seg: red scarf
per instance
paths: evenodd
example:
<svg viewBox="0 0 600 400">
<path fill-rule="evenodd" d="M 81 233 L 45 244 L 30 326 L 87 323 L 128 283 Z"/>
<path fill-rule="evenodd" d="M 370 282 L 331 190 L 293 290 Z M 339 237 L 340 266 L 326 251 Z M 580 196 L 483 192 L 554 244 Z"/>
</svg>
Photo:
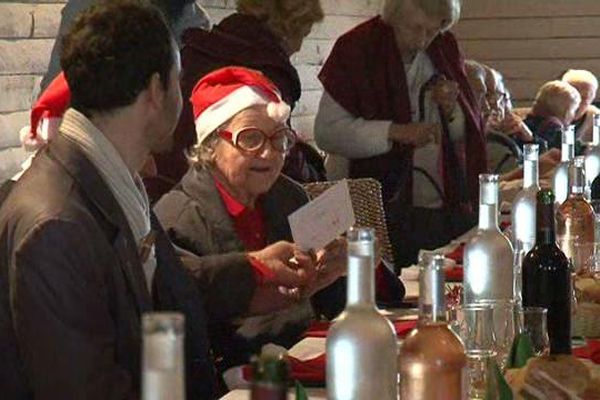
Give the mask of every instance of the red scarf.
<svg viewBox="0 0 600 400">
<path fill-rule="evenodd" d="M 327 92 L 345 109 L 356 116 L 371 120 L 389 120 L 399 124 L 412 123 L 407 82 L 401 55 L 397 48 L 393 30 L 378 16 L 356 27 L 338 39 L 319 76 Z M 464 60 L 453 35 L 447 32 L 437 36 L 426 51 L 437 72 L 458 83 L 460 90 L 458 101 L 465 115 L 465 138 L 467 199 L 469 204 L 463 204 L 459 191 L 464 189 L 456 181 L 456 162 L 451 162 L 447 138 L 442 140 L 442 173 L 446 207 L 453 209 L 474 206 L 478 203 L 478 175 L 486 171 L 486 150 L 483 129 L 483 119 L 478 109 L 463 68 Z M 413 146 L 394 145 L 388 153 L 368 158 L 350 160 L 350 177 L 374 177 L 382 183 L 384 199 L 400 195 L 402 204 L 412 204 L 412 184 Z"/>
</svg>

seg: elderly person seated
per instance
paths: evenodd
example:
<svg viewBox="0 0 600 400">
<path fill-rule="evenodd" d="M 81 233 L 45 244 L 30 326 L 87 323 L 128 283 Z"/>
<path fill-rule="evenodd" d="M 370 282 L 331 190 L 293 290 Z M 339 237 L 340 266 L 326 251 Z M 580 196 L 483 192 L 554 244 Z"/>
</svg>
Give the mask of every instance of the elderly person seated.
<svg viewBox="0 0 600 400">
<path fill-rule="evenodd" d="M 485 121 L 485 133 L 487 142 L 488 160 L 488 170 L 495 173 L 504 173 L 518 167 L 520 148 L 523 142 L 531 142 L 533 138 L 532 134 L 519 116 L 512 112 L 512 107 L 509 94 L 505 87 L 501 74 L 489 67 L 474 60 L 465 60 L 465 72 L 470 86 L 474 94 L 477 106 L 481 111 Z"/>
<path fill-rule="evenodd" d="M 373 177 L 382 183 L 384 205 L 395 258 L 401 267 L 414 263 L 419 250 L 436 248 L 473 226 L 476 219 L 473 212 L 478 196 L 478 175 L 487 169 L 482 117 L 464 72 L 463 58 L 453 34 L 447 30 L 459 19 L 461 4 L 460 0 L 385 0 L 383 4 L 382 14 L 359 25 L 338 39 L 319 76 L 325 90 L 322 97 L 315 123 L 315 138 L 319 147 L 331 155 L 327 163 L 350 178 Z"/>
<path fill-rule="evenodd" d="M 596 96 L 598 85 L 598 80 L 590 71 L 574 69 L 570 69 L 562 75 L 561 80 L 568 83 L 577 89 L 581 97 L 581 101 L 576 111 L 572 122 L 575 126 L 576 130 L 576 137 L 583 142 L 588 142 L 592 141 L 593 115 L 600 114 L 600 110 L 592 104 Z"/>
<path fill-rule="evenodd" d="M 493 131 L 500 132 L 514 138 L 521 144 L 528 143 L 533 141 L 533 134 L 530 130 L 524 123 L 520 115 L 513 110 L 510 94 L 505 84 L 504 78 L 500 72 L 483 64 L 482 65 L 486 70 L 486 89 L 487 87 L 486 100 L 488 113 L 484 115 L 486 123 L 486 131 Z"/>
<path fill-rule="evenodd" d="M 581 101 L 581 97 L 578 91 L 574 87 L 567 83 L 559 80 L 553 80 L 542 85 L 537 94 L 530 112 L 524 122 L 534 134 L 535 141 L 546 146 L 548 148 L 555 148 L 560 149 L 562 141 L 562 131 L 571 124 Z M 580 146 L 576 146 L 576 153 L 580 153 Z"/>
<path fill-rule="evenodd" d="M 313 25 L 323 19 L 323 12 L 319 0 L 235 0 L 236 12 L 226 17 L 208 31 L 201 29 L 188 29 L 183 36 L 181 89 L 184 98 L 189 98 L 195 84 L 208 73 L 223 67 L 234 65 L 242 66 L 260 71 L 276 84 L 281 92 L 284 101 L 293 108 L 300 98 L 302 91 L 299 75 L 289 58 L 300 49 L 304 39 L 310 32 Z M 157 176 L 144 181 L 152 197 L 157 198 L 173 187 L 184 175 L 188 166 L 184 151 L 195 143 L 193 112 L 189 104 L 184 104 L 178 125 L 174 134 L 174 145 L 170 152 L 156 155 Z M 325 172 L 322 157 L 312 146 L 299 140 L 289 153 L 284 165 L 284 171 L 287 175 L 300 182 L 325 180 Z"/>
<path fill-rule="evenodd" d="M 174 244 L 201 257 L 206 269 L 222 268 L 254 270 L 263 285 L 269 285 L 269 274 L 265 274 L 261 264 L 269 261 L 269 253 L 283 241 L 292 241 L 287 216 L 309 201 L 300 186 L 281 173 L 286 153 L 294 143 L 295 134 L 285 123 L 289 113 L 289 108 L 272 82 L 258 72 L 240 67 L 227 67 L 209 74 L 198 82 L 191 97 L 195 118 L 197 144 L 190 153 L 191 166 L 181 182 L 157 203 L 155 210 Z M 247 362 L 250 355 L 258 351 L 265 342 L 273 342 L 287 347 L 295 343 L 315 315 L 334 317 L 343 308 L 345 300 L 345 279 L 337 279 L 343 275 L 346 261 L 344 247 L 337 242 L 314 255 L 321 271 L 307 285 L 299 290 L 301 298 L 281 311 L 265 316 L 250 317 L 240 321 L 222 321 L 210 330 L 220 369 Z M 236 297 L 243 288 L 231 287 L 231 295 Z M 297 252 L 296 257 L 307 257 L 303 252 Z M 279 301 L 275 293 L 274 303 Z"/>
</svg>

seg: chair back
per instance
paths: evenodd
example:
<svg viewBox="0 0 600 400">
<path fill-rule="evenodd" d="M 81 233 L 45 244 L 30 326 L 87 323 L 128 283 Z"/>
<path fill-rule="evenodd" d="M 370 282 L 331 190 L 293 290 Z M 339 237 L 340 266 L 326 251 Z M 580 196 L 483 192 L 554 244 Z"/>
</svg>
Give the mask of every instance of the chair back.
<svg viewBox="0 0 600 400">
<path fill-rule="evenodd" d="M 366 227 L 374 229 L 379 243 L 381 255 L 388 262 L 394 263 L 392 248 L 388 233 L 381 192 L 381 184 L 376 180 L 372 178 L 361 178 L 357 179 L 347 179 L 348 183 L 351 200 L 356 220 L 356 227 Z M 305 184 L 302 186 L 312 200 L 340 181 L 325 181 Z"/>
</svg>

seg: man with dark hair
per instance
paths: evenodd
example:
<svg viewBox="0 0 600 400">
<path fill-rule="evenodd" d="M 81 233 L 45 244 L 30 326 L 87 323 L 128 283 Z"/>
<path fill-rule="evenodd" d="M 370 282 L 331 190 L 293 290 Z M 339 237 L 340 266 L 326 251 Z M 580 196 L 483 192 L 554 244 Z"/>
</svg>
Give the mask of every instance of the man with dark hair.
<svg viewBox="0 0 600 400">
<path fill-rule="evenodd" d="M 264 293 L 271 293 L 280 285 L 295 287 L 306 283 L 307 276 L 314 275 L 314 265 L 304 257 L 299 259 L 301 268 L 292 269 L 287 262 L 295 252 L 292 244 L 282 243 L 278 250 L 257 257 L 273 276 L 270 287 L 257 286 L 255 272 L 248 268 L 237 271 L 225 266 L 207 274 L 195 267 L 195 258 L 188 254 L 184 259 L 196 279 L 192 282 L 151 210 L 138 172 L 149 154 L 167 149 L 183 103 L 179 86 L 180 62 L 176 45 L 160 12 L 138 0 L 112 0 L 82 13 L 65 39 L 60 63 L 71 91 L 71 107 L 65 114 L 58 136 L 39 152 L 0 208 L 0 392 L 5 400 L 135 399 L 140 397 L 141 313 L 158 310 L 177 311 L 185 315 L 185 358 L 187 399 L 211 399 L 215 397 L 213 364 L 206 330 L 207 318 L 230 318 L 272 307 L 278 296 L 260 297 Z"/>
</svg>

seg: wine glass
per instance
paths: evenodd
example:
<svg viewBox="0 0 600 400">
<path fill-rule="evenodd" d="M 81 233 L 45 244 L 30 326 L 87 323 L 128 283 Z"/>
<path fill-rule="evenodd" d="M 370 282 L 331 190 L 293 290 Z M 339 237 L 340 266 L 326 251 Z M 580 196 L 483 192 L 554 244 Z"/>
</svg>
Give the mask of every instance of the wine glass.
<svg viewBox="0 0 600 400">
<path fill-rule="evenodd" d="M 497 358 L 498 364 L 503 371 L 508 360 L 516 332 L 515 325 L 515 306 L 513 301 L 495 301 L 489 305 L 492 310 L 493 329 L 495 338 L 495 350 L 497 354 Z"/>
<path fill-rule="evenodd" d="M 481 304 L 471 304 L 467 305 L 460 305 L 452 306 L 449 311 L 449 326 L 462 340 L 465 346 L 466 350 L 490 351 L 494 352 L 496 347 L 496 341 L 493 322 L 493 310 L 489 305 Z"/>
<path fill-rule="evenodd" d="M 531 341 L 534 353 L 537 356 L 549 354 L 550 346 L 549 338 L 547 328 L 547 309 L 542 307 L 524 307 L 517 310 L 518 318 L 518 333 L 527 333 Z"/>
<path fill-rule="evenodd" d="M 467 398 L 470 400 L 500 400 L 500 395 L 499 384 L 495 370 L 496 366 L 496 352 L 487 350 L 466 350 L 467 362 L 466 370 L 468 387 L 467 390 Z"/>
</svg>

